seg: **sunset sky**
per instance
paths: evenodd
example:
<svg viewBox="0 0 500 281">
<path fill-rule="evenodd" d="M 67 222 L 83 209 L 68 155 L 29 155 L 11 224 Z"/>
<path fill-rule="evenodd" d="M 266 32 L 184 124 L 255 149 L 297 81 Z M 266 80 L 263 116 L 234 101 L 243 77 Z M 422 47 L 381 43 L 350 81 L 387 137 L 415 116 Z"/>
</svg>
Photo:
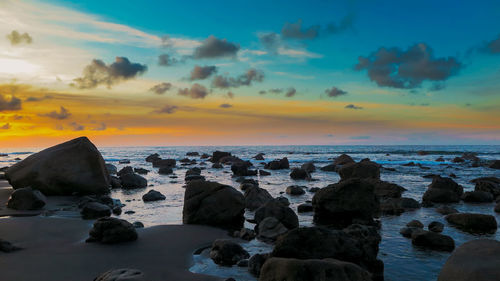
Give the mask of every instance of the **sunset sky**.
<svg viewBox="0 0 500 281">
<path fill-rule="evenodd" d="M 85 134 L 99 146 L 166 145 L 390 144 L 500 144 L 500 5 L 499 1 L 371 1 L 172 1 L 58 0 L 32 1 L 0 0 L 0 147 L 43 147 Z"/>
</svg>

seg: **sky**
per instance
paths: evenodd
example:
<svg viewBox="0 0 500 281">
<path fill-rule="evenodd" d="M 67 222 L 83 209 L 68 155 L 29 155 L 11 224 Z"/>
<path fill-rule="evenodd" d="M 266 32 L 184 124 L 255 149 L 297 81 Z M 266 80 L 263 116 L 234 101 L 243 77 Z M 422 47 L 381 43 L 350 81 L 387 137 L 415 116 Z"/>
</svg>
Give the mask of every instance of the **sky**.
<svg viewBox="0 0 500 281">
<path fill-rule="evenodd" d="M 360 0 L 278 1 L 202 1 L 0 0 L 0 147 L 43 147 L 81 136 L 87 136 L 99 146 L 238 145 L 353 145 L 458 144 L 500 144 L 500 8 L 500 2 L 492 0 L 464 1 L 364 1 Z"/>
</svg>

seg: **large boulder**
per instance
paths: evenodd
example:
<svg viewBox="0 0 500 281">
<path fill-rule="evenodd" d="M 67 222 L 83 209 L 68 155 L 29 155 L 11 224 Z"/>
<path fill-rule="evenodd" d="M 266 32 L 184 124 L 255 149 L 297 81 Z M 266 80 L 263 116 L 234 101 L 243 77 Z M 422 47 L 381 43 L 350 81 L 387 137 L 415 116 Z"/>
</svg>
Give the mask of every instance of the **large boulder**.
<svg viewBox="0 0 500 281">
<path fill-rule="evenodd" d="M 100 242 L 106 244 L 111 244 L 134 241 L 137 240 L 138 236 L 134 225 L 130 223 L 125 220 L 109 217 L 101 218 L 94 222 L 93 227 L 89 232 L 89 237 L 85 242 Z"/>
<path fill-rule="evenodd" d="M 277 199 L 273 199 L 268 202 L 260 208 L 256 210 L 254 220 L 258 224 L 268 217 L 274 217 L 280 221 L 286 228 L 290 229 L 297 228 L 299 224 L 298 218 L 294 211 L 290 208 Z"/>
<path fill-rule="evenodd" d="M 143 188 L 147 187 L 147 180 L 143 177 L 137 174 L 133 173 L 126 173 L 119 176 L 121 183 L 123 189 L 132 189 Z"/>
<path fill-rule="evenodd" d="M 380 201 L 380 213 L 383 215 L 399 215 L 405 212 L 417 209 L 421 207 L 420 203 L 414 199 L 410 198 L 403 197 L 401 198 L 382 198 Z"/>
<path fill-rule="evenodd" d="M 371 179 L 380 179 L 380 165 L 374 162 L 370 161 L 363 161 L 356 163 L 351 163 L 343 165 L 338 171 L 342 181 L 343 180 L 354 178 Z"/>
<path fill-rule="evenodd" d="M 257 175 L 257 171 L 255 170 L 251 170 L 247 169 L 252 165 L 250 162 L 246 162 L 242 161 L 244 162 L 238 162 L 234 163 L 231 165 L 231 169 L 234 175 L 237 176 L 255 176 Z"/>
<path fill-rule="evenodd" d="M 225 185 L 215 182 L 195 180 L 189 182 L 186 187 L 184 198 L 183 215 L 183 223 L 188 224 L 201 224 L 214 226 L 232 230 L 239 230 L 243 227 L 244 220 L 245 200 L 243 195 L 231 186 Z"/>
<path fill-rule="evenodd" d="M 314 210 L 314 223 L 321 224 L 331 225 L 339 227 L 344 227 L 356 222 L 361 223 L 366 223 L 371 224 L 375 215 L 379 212 L 379 200 L 374 192 L 374 186 L 368 181 L 360 179 L 348 179 L 335 184 L 330 185 L 317 191 L 314 196 L 312 202 Z"/>
<path fill-rule="evenodd" d="M 251 187 L 246 188 L 244 193 L 245 203 L 245 207 L 250 210 L 255 210 L 266 204 L 268 202 L 272 200 L 273 200 L 273 198 L 269 193 L 267 190 L 252 185 Z"/>
<path fill-rule="evenodd" d="M 7 207 L 12 209 L 21 210 L 36 210 L 40 209 L 44 207 L 46 203 L 46 199 L 44 195 L 38 190 L 34 190 L 29 187 L 25 188 L 21 188 L 13 191 L 7 203 Z"/>
<path fill-rule="evenodd" d="M 352 163 L 356 163 L 355 162 L 349 155 L 345 154 L 341 154 L 339 157 L 335 158 L 334 163 L 332 164 L 337 165 L 344 165 Z"/>
<path fill-rule="evenodd" d="M 259 281 L 294 281 L 298 280 L 317 281 L 371 281 L 372 279 L 370 273 L 355 264 L 334 259 L 325 259 L 321 260 L 317 259 L 304 260 L 280 258 L 271 258 L 266 261 L 261 270 Z"/>
<path fill-rule="evenodd" d="M 175 167 L 176 165 L 176 160 L 174 159 L 165 159 L 157 158 L 152 161 L 153 167 L 159 168 L 164 167 Z"/>
<path fill-rule="evenodd" d="M 230 240 L 224 239 L 218 239 L 213 242 L 210 252 L 210 258 L 217 264 L 225 266 L 231 266 L 235 264 L 239 261 L 244 259 L 248 259 L 250 256 L 248 252 L 241 246 L 237 243 Z"/>
<path fill-rule="evenodd" d="M 293 168 L 290 174 L 290 177 L 295 180 L 310 180 L 311 178 L 309 172 L 302 168 Z"/>
<path fill-rule="evenodd" d="M 469 191 L 471 192 L 466 192 L 462 195 L 462 199 L 464 202 L 475 203 L 488 203 L 493 202 L 494 198 L 492 194 L 490 192 L 482 191 Z"/>
<path fill-rule="evenodd" d="M 500 242 L 488 239 L 480 239 L 467 242 L 458 247 L 450 256 L 442 268 L 437 280 L 442 281 L 493 281 L 500 280 Z"/>
<path fill-rule="evenodd" d="M 304 170 L 309 173 L 312 173 L 316 171 L 316 168 L 313 162 L 308 162 L 303 164 L 302 164 L 300 168 Z"/>
<path fill-rule="evenodd" d="M 105 166 L 109 174 L 112 175 L 117 174 L 117 167 L 115 165 L 106 163 Z"/>
<path fill-rule="evenodd" d="M 279 220 L 274 217 L 267 217 L 258 224 L 258 235 L 259 239 L 266 241 L 272 241 L 276 240 L 277 237 L 287 232 L 288 230 Z"/>
<path fill-rule="evenodd" d="M 258 253 L 250 257 L 248 265 L 248 271 L 253 275 L 258 277 L 260 274 L 261 269 L 264 263 L 269 259 L 270 255 L 269 253 L 262 254 Z"/>
<path fill-rule="evenodd" d="M 286 156 L 284 158 L 276 160 L 274 160 L 270 162 L 265 165 L 265 169 L 275 170 L 284 169 L 289 169 L 289 162 Z"/>
<path fill-rule="evenodd" d="M 423 202 L 438 203 L 454 203 L 459 202 L 461 197 L 463 193 L 463 188 L 450 178 L 444 177 L 436 176 L 428 187 L 427 191 L 423 194 Z"/>
<path fill-rule="evenodd" d="M 146 279 L 144 275 L 140 270 L 136 269 L 123 268 L 121 269 L 116 269 L 110 270 L 100 275 L 93 280 L 95 281 L 146 281 Z"/>
<path fill-rule="evenodd" d="M 13 165 L 5 172 L 5 176 L 14 189 L 29 187 L 40 191 L 46 195 L 70 195 L 74 193 L 85 194 L 101 194 L 108 193 L 110 185 L 109 180 L 109 174 L 106 168 L 105 163 L 98 149 L 85 137 L 80 137 L 58 145 L 51 147 L 29 156 L 25 159 Z"/>
<path fill-rule="evenodd" d="M 305 190 L 303 190 L 308 188 L 304 186 L 292 185 L 293 186 L 288 186 L 285 191 L 287 194 L 292 195 L 301 195 L 305 194 Z"/>
<path fill-rule="evenodd" d="M 500 179 L 495 177 L 484 177 L 480 178 L 476 178 L 470 182 L 475 183 L 475 191 L 482 191 L 491 193 L 494 197 L 496 197 L 500 196 Z"/>
<path fill-rule="evenodd" d="M 210 161 L 214 163 L 218 163 L 220 160 L 220 159 L 225 157 L 232 156 L 231 153 L 227 152 L 220 151 L 217 151 L 213 152 L 212 156 L 210 160 Z"/>
<path fill-rule="evenodd" d="M 402 193 L 407 190 L 403 187 L 397 184 L 384 181 L 380 180 L 372 179 L 373 180 L 369 180 L 374 186 L 374 191 L 376 195 L 380 198 L 400 198 L 402 194 Z"/>
<path fill-rule="evenodd" d="M 492 233 L 496 232 L 497 228 L 497 222 L 494 216 L 490 215 L 470 213 L 458 213 L 454 214 L 446 215 L 445 219 L 451 224 L 464 231 L 472 233 Z"/>
<path fill-rule="evenodd" d="M 418 231 L 414 231 L 411 236 L 412 240 L 412 244 L 421 247 L 428 249 L 442 251 L 447 251 L 451 252 L 455 248 L 455 244 L 453 239 L 449 236 L 429 231 L 420 230 Z"/>
</svg>

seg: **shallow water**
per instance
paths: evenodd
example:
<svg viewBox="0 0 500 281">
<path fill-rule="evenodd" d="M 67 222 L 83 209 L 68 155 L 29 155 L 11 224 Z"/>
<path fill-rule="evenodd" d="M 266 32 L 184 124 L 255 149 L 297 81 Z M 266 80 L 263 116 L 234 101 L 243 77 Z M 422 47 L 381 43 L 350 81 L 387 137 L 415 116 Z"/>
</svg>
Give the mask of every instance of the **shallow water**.
<svg viewBox="0 0 500 281">
<path fill-rule="evenodd" d="M 465 191 L 472 190 L 474 186 L 469 181 L 474 178 L 486 176 L 500 177 L 500 171 L 483 167 L 473 168 L 467 164 L 455 164 L 450 161 L 464 152 L 476 152 L 482 160 L 500 159 L 500 146 L 249 146 L 245 147 L 141 147 L 99 148 L 106 162 L 114 164 L 120 169 L 125 166 L 141 167 L 151 171 L 146 176 L 151 187 L 140 190 L 113 190 L 111 196 L 119 199 L 126 204 L 122 211 L 134 210 L 133 214 L 123 214 L 119 217 L 132 221 L 142 221 L 146 227 L 159 224 L 182 224 L 182 210 L 184 194 L 184 174 L 187 169 L 194 166 L 208 168 L 201 172 L 207 179 L 230 185 L 238 189 L 239 184 L 233 178 L 229 165 L 220 170 L 211 169 L 211 163 L 207 162 L 206 166 L 200 165 L 199 157 L 187 157 L 198 160 L 198 165 L 179 167 L 173 172 L 178 178 L 160 175 L 143 159 L 150 154 L 159 153 L 161 158 L 174 158 L 178 160 L 185 158 L 186 152 L 193 151 L 210 154 L 216 150 L 228 151 L 245 160 L 250 160 L 257 167 L 261 167 L 263 161 L 256 161 L 250 158 L 261 152 L 265 153 L 266 161 L 284 157 L 288 157 L 291 167 L 299 166 L 306 162 L 313 161 L 318 168 L 330 163 L 331 159 L 342 153 L 347 153 L 357 161 L 367 157 L 387 167 L 396 168 L 395 172 L 381 170 L 381 179 L 396 183 L 408 189 L 403 195 L 420 201 L 431 179 L 424 179 L 422 175 L 433 173 L 445 176 L 453 173 L 457 175 L 455 181 L 464 186 Z M 449 226 L 433 208 L 423 208 L 416 211 L 404 213 L 400 216 L 382 217 L 381 241 L 379 256 L 384 262 L 386 281 L 435 280 L 449 253 L 424 250 L 412 246 L 411 241 L 401 236 L 398 231 L 411 220 L 416 219 L 420 220 L 426 225 L 432 221 L 439 221 L 445 224 L 444 234 L 452 236 L 457 246 L 469 240 L 485 237 L 500 240 L 500 234 L 476 236 L 461 231 Z M 272 175 L 259 179 L 260 187 L 265 188 L 275 197 L 281 195 L 287 186 L 297 184 L 312 187 L 324 187 L 339 180 L 338 173 L 316 171 L 312 177 L 318 181 L 295 181 L 289 178 L 289 170 L 271 171 Z M 192 271 L 226 277 L 233 277 L 240 281 L 256 279 L 249 275 L 245 268 L 230 268 L 217 266 L 206 256 L 196 256 Z M 472 212 L 495 215 L 500 223 L 500 215 L 493 212 L 494 204 L 461 204 L 451 205 L 462 212 Z M 0 157 L 0 167 L 15 163 L 14 157 L 25 158 L 35 149 L 29 150 L 0 150 L 0 153 L 10 153 L 5 157 Z M 168 200 L 146 203 L 142 202 L 141 196 L 150 189 L 158 190 L 166 196 Z M 243 245 L 251 253 L 271 251 L 271 246 L 255 240 Z M 295 210 L 298 205 L 312 198 L 312 194 L 307 191 L 305 195 L 293 196 L 282 194 L 290 200 L 290 207 Z M 299 214 L 299 223 L 303 226 L 312 225 L 312 213 Z M 400 166 L 411 161 L 432 168 L 426 171 L 417 166 L 411 167 Z M 129 159 L 131 164 L 118 164 L 120 159 Z M 419 150 L 431 152 L 424 156 L 416 155 Z M 439 156 L 443 156 L 447 162 L 435 162 Z M 246 217 L 252 217 L 249 212 Z"/>
</svg>

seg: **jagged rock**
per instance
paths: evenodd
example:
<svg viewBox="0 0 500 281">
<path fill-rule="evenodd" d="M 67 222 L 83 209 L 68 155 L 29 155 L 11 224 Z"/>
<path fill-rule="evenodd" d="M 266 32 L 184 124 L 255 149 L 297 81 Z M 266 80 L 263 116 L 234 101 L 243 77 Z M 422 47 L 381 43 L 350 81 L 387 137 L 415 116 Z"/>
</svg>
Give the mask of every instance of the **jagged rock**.
<svg viewBox="0 0 500 281">
<path fill-rule="evenodd" d="M 270 162 L 265 165 L 265 169 L 275 170 L 284 169 L 289 169 L 289 162 L 287 158 L 285 157 L 282 159 L 278 160 L 274 160 Z"/>
<path fill-rule="evenodd" d="M 152 154 L 146 157 L 145 160 L 147 162 L 155 162 L 153 161 L 161 159 L 158 153 L 153 153 L 155 154 Z"/>
<path fill-rule="evenodd" d="M 290 177 L 295 180 L 310 180 L 311 178 L 310 174 L 305 170 L 301 168 L 293 168 L 290 174 Z"/>
<path fill-rule="evenodd" d="M 255 210 L 266 204 L 268 202 L 272 200 L 273 200 L 273 198 L 269 193 L 267 190 L 260 188 L 257 186 L 252 185 L 251 187 L 244 189 L 245 193 L 244 192 L 245 202 L 245 207 L 250 210 Z"/>
</svg>

